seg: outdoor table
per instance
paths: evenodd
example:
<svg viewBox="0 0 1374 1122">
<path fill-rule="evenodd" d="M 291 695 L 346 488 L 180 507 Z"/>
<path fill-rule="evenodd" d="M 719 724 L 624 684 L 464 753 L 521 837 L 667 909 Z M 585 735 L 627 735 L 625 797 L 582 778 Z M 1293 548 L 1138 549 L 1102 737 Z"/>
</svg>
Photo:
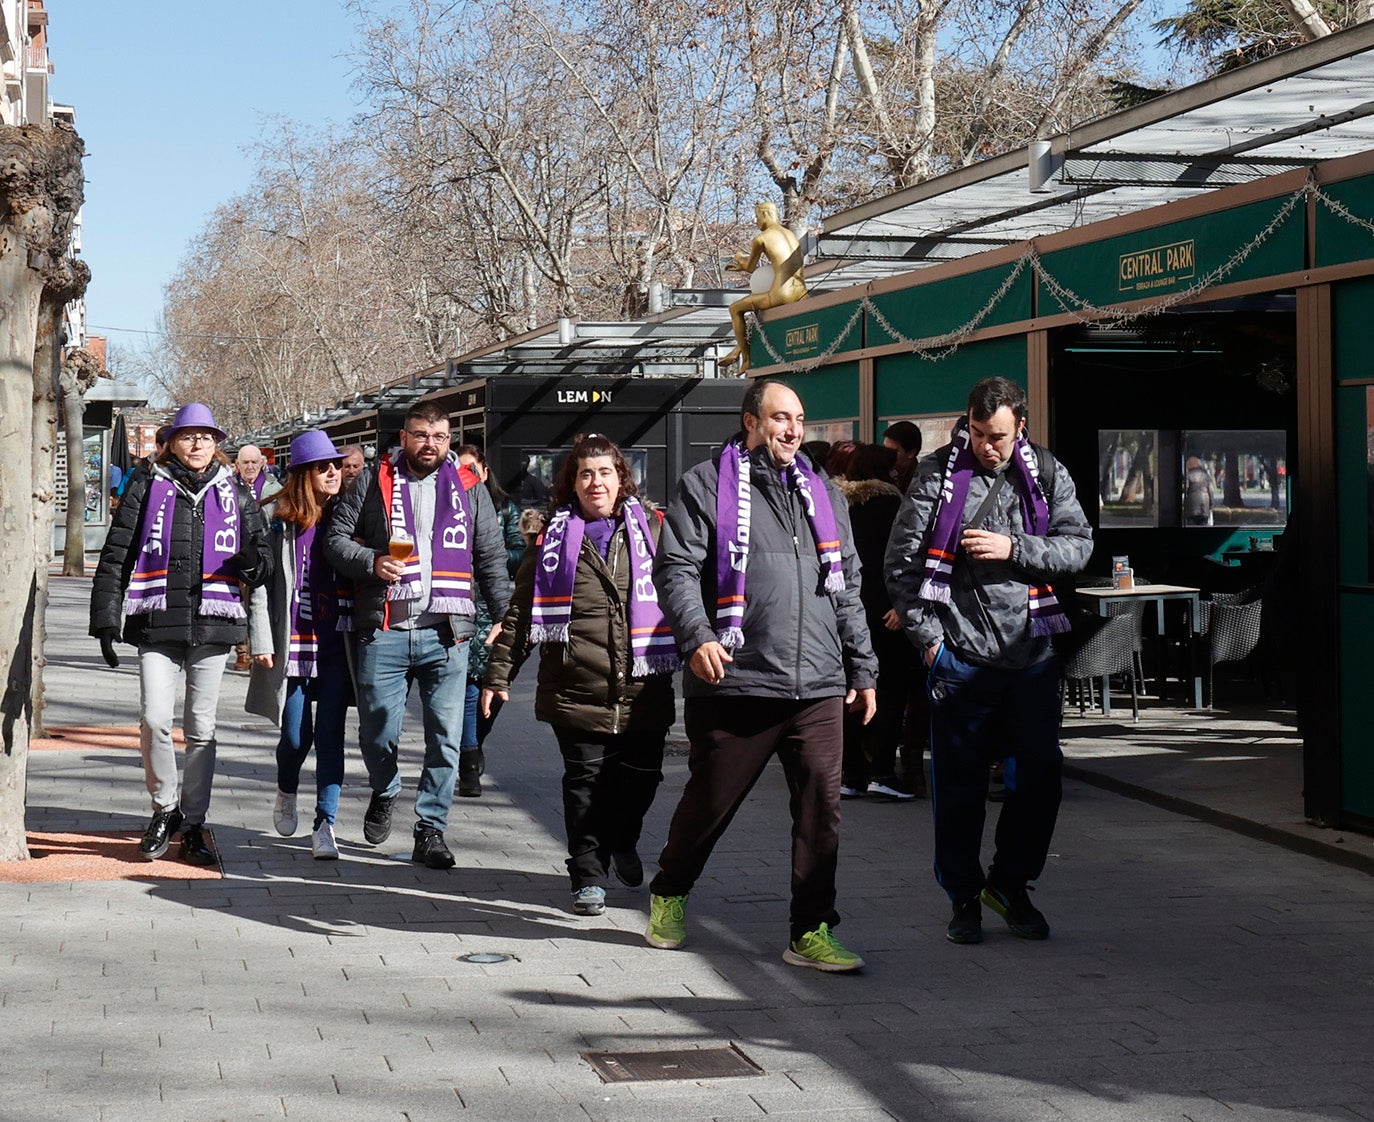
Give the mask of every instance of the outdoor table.
<svg viewBox="0 0 1374 1122">
<path fill-rule="evenodd" d="M 1086 598 L 1095 604 L 1096 613 L 1102 617 L 1110 616 L 1110 606 L 1114 603 L 1152 602 L 1155 606 L 1158 631 L 1162 637 L 1165 631 L 1164 601 L 1185 601 L 1189 607 L 1190 636 L 1198 636 L 1201 632 L 1200 590 L 1194 587 L 1159 584 L 1144 584 L 1128 589 L 1081 587 L 1076 590 L 1077 596 Z M 1202 709 L 1202 677 L 1194 659 L 1190 656 L 1193 687 L 1193 708 Z M 1104 676 L 1102 683 L 1103 708 L 1104 716 L 1110 712 L 1109 678 Z"/>
</svg>

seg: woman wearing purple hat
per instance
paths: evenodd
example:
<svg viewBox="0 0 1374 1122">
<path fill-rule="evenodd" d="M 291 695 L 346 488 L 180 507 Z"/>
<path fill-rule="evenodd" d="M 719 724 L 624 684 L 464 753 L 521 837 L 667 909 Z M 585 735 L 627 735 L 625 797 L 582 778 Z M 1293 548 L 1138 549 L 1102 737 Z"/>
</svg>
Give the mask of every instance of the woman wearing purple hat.
<svg viewBox="0 0 1374 1122">
<path fill-rule="evenodd" d="M 302 766 L 313 745 L 316 752 L 316 800 L 311 839 L 312 856 L 323 861 L 340 857 L 333 830 L 344 773 L 345 714 L 349 703 L 350 682 L 339 618 L 336 576 L 323 555 L 320 525 L 340 492 L 342 457 L 324 431 L 308 430 L 291 441 L 289 470 L 284 487 L 270 497 L 275 506 L 271 537 L 274 574 L 269 589 L 255 590 L 251 629 L 252 668 L 245 709 L 273 721 L 281 730 L 277 751 L 277 791 L 273 811 L 275 829 L 283 836 L 292 836 L 298 827 L 297 793 Z"/>
<path fill-rule="evenodd" d="M 140 843 L 140 854 L 149 861 L 162 857 L 177 829 L 181 829 L 180 858 L 191 864 L 210 865 L 218 859 L 203 835 L 215 767 L 217 702 L 228 653 L 248 633 L 241 587 L 265 584 L 272 572 L 265 519 L 236 480 L 217 444 L 226 437 L 204 404 L 183 405 L 172 421 L 167 446 L 147 472 L 135 472 L 110 528 L 93 581 L 90 633 L 100 640 L 102 653 L 111 667 L 120 665 L 113 645 L 122 638 L 138 648 L 140 687 L 140 746 L 154 815 Z M 172 737 L 173 709 L 178 673 L 186 678 L 183 724 L 187 754 L 180 786 Z"/>
</svg>

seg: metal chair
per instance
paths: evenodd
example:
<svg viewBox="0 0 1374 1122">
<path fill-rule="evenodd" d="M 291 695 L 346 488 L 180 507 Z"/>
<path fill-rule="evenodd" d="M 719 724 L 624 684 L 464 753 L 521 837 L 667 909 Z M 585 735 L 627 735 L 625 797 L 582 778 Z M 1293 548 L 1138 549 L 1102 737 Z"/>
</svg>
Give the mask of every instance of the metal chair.
<svg viewBox="0 0 1374 1122">
<path fill-rule="evenodd" d="M 1088 637 L 1064 660 L 1063 672 L 1066 683 L 1077 683 L 1080 715 L 1084 715 L 1088 704 L 1095 704 L 1093 685 L 1095 679 L 1120 674 L 1128 676 L 1134 721 L 1139 721 L 1139 677 L 1143 604 L 1121 605 L 1121 610 L 1105 618 L 1082 612 L 1075 625 L 1084 629 Z M 1109 699 L 1104 699 L 1104 712 L 1109 708 Z"/>
<path fill-rule="evenodd" d="M 1256 591 L 1224 597 L 1215 596 L 1209 604 L 1204 600 L 1202 623 L 1208 646 L 1207 708 L 1212 710 L 1214 697 L 1214 668 L 1219 663 L 1245 660 L 1259 646 L 1264 603 Z"/>
</svg>

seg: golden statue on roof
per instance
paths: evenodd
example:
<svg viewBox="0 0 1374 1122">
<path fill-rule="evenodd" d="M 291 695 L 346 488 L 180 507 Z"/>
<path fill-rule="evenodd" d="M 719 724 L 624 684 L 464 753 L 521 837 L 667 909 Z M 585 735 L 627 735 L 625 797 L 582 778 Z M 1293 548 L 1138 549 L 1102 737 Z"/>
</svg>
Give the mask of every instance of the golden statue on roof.
<svg viewBox="0 0 1374 1122">
<path fill-rule="evenodd" d="M 781 223 L 776 204 L 762 201 L 755 206 L 756 221 L 760 231 L 752 240 L 750 250 L 737 252 L 727 270 L 751 273 L 751 294 L 731 303 L 730 312 L 736 347 L 720 361 L 725 368 L 738 360 L 741 374 L 750 369 L 750 346 L 745 314 L 798 301 L 807 295 L 800 242 L 794 232 Z M 759 265 L 760 257 L 766 257 L 766 263 Z"/>
</svg>

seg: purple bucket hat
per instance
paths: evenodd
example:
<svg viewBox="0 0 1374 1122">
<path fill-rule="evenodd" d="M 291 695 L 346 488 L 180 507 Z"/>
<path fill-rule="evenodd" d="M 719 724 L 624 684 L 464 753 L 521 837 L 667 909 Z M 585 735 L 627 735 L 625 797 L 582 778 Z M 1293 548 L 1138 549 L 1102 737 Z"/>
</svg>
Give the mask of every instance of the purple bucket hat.
<svg viewBox="0 0 1374 1122">
<path fill-rule="evenodd" d="M 289 463 L 292 470 L 322 461 L 340 459 L 341 455 L 328 435 L 320 429 L 305 430 L 291 441 L 289 452 Z"/>
<path fill-rule="evenodd" d="M 175 415 L 169 427 L 169 439 L 182 429 L 205 429 L 216 434 L 217 440 L 223 441 L 227 434 L 215 424 L 209 407 L 200 403 L 190 403 L 181 407 Z"/>
</svg>

